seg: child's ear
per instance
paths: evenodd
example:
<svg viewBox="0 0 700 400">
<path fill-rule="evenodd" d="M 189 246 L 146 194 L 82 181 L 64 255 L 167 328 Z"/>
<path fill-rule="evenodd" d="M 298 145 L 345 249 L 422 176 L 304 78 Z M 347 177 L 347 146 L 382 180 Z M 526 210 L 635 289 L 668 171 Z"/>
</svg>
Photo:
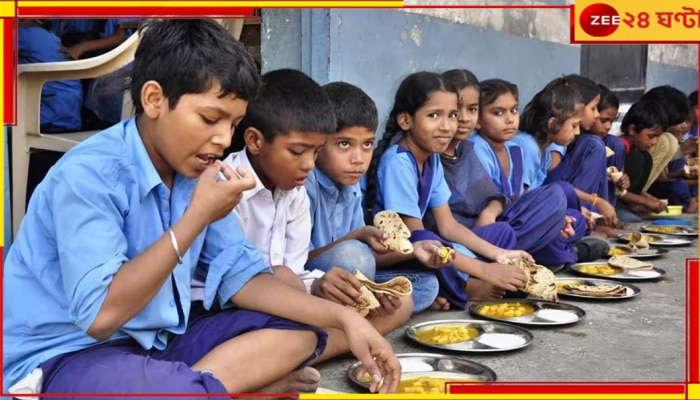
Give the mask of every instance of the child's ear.
<svg viewBox="0 0 700 400">
<path fill-rule="evenodd" d="M 406 112 L 402 112 L 397 115 L 397 122 L 399 126 L 403 131 L 407 131 L 411 129 L 413 124 L 412 117 Z"/>
<path fill-rule="evenodd" d="M 257 129 L 253 127 L 248 127 L 243 134 L 246 148 L 250 153 L 256 155 L 260 153 L 264 145 L 265 141 L 264 135 Z"/>
<path fill-rule="evenodd" d="M 141 89 L 141 103 L 145 115 L 150 118 L 154 119 L 158 117 L 164 104 L 167 106 L 167 100 L 164 95 L 161 85 L 157 82 L 152 80 L 146 82 Z"/>
<path fill-rule="evenodd" d="M 561 128 L 560 124 L 558 123 L 554 117 L 551 117 L 547 122 L 547 128 L 549 133 L 552 134 L 556 134 Z"/>
<path fill-rule="evenodd" d="M 630 124 L 628 127 L 627 132 L 630 136 L 636 136 L 637 132 L 636 128 L 634 124 Z"/>
</svg>

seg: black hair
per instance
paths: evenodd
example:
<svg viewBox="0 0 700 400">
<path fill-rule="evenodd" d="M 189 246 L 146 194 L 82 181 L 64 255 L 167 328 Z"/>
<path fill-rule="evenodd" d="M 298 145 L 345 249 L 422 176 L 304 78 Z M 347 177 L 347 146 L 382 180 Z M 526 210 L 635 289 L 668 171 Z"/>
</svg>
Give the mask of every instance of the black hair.
<svg viewBox="0 0 700 400">
<path fill-rule="evenodd" d="M 605 110 L 610 108 L 619 109 L 620 104 L 617 96 L 610 89 L 600 83 L 598 86 L 600 90 L 600 101 L 598 105 L 598 111 L 601 112 Z"/>
<path fill-rule="evenodd" d="M 442 73 L 442 77 L 446 83 L 450 85 L 459 91 L 467 87 L 472 87 L 479 91 L 479 82 L 477 78 L 471 71 L 464 69 L 453 69 Z"/>
<path fill-rule="evenodd" d="M 660 102 L 646 99 L 642 99 L 633 104 L 626 113 L 621 124 L 621 133 L 628 134 L 629 125 L 634 125 L 636 131 L 639 132 L 645 129 L 657 127 L 664 129 L 668 126 L 668 116 L 663 106 Z"/>
<path fill-rule="evenodd" d="M 517 102 L 519 94 L 517 85 L 501 79 L 489 79 L 481 82 L 479 86 L 480 88 L 479 106 L 480 112 L 487 105 L 496 101 L 499 96 L 509 93 L 513 95 Z"/>
<path fill-rule="evenodd" d="M 655 101 L 661 105 L 666 113 L 667 122 L 663 128 L 666 129 L 671 126 L 677 125 L 687 121 L 690 117 L 690 105 L 687 96 L 680 90 L 669 85 L 663 85 L 651 89 L 641 96 L 640 100 L 646 100 Z"/>
<path fill-rule="evenodd" d="M 570 86 L 567 78 L 557 78 L 546 85 L 541 91 L 537 93 L 525 107 L 520 117 L 520 122 L 519 129 L 534 136 L 538 143 L 546 143 L 549 134 L 555 134 L 567 120 L 576 114 L 577 110 L 577 105 L 581 105 L 585 104 L 585 100 L 579 91 Z M 550 118 L 554 118 L 554 124 L 550 128 L 549 123 Z"/>
<path fill-rule="evenodd" d="M 345 82 L 333 82 L 322 86 L 328 96 L 334 109 L 337 122 L 336 133 L 346 128 L 357 127 L 362 127 L 372 132 L 376 132 L 378 125 L 378 112 L 375 102 L 361 88 Z"/>
<path fill-rule="evenodd" d="M 314 133 L 331 134 L 336 132 L 337 122 L 333 106 L 328 96 L 321 86 L 301 71 L 290 69 L 281 69 L 266 73 L 262 77 L 263 85 L 258 95 L 249 102 L 246 115 L 238 126 L 232 142 L 231 151 L 242 150 L 245 146 L 243 133 L 249 128 L 255 128 L 261 132 L 266 142 L 270 143 L 277 137 L 295 132 L 302 133 Z"/>
<path fill-rule="evenodd" d="M 567 85 L 578 91 L 581 95 L 583 99 L 584 104 L 587 104 L 594 100 L 596 96 L 600 95 L 601 91 L 599 87 L 595 82 L 588 78 L 575 74 L 565 75 L 564 78 Z"/>
<path fill-rule="evenodd" d="M 694 90 L 688 97 L 688 100 L 691 108 L 693 107 L 697 107 L 698 105 L 698 90 Z"/>
<path fill-rule="evenodd" d="M 409 75 L 401 82 L 395 96 L 393 107 L 386 122 L 383 136 L 375 149 L 367 174 L 365 198 L 365 208 L 370 210 L 374 207 L 376 200 L 376 175 L 381 157 L 385 151 L 398 135 L 406 133 L 399 126 L 397 119 L 400 114 L 405 113 L 414 116 L 417 110 L 423 106 L 434 92 L 442 91 L 455 93 L 458 98 L 457 90 L 451 85 L 439 74 L 433 72 L 421 71 Z"/>
<path fill-rule="evenodd" d="M 140 42 L 136 50 L 129 82 L 131 95 L 136 115 L 142 114 L 141 89 L 146 82 L 153 80 L 160 84 L 171 109 L 175 108 L 182 95 L 189 94 L 198 94 L 205 93 L 217 84 L 221 86 L 220 97 L 234 93 L 239 98 L 248 100 L 255 96 L 260 86 L 260 79 L 253 57 L 223 26 L 212 20 L 182 20 L 164 19 L 162 20 L 149 20 L 139 28 Z"/>
</svg>

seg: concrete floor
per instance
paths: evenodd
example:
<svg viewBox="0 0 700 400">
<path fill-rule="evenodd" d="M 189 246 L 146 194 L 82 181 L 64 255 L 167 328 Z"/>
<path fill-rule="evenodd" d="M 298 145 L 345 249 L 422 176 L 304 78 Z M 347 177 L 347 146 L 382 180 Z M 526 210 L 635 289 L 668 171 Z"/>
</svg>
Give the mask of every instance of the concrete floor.
<svg viewBox="0 0 700 400">
<path fill-rule="evenodd" d="M 557 328 L 526 328 L 534 334 L 534 340 L 528 347 L 514 352 L 481 354 L 451 353 L 456 356 L 487 365 L 496 372 L 499 381 L 653 381 L 660 382 L 685 381 L 686 347 L 685 258 L 698 258 L 698 241 L 689 246 L 669 248 L 670 252 L 658 259 L 650 260 L 655 266 L 665 270 L 668 274 L 660 281 L 630 283 L 641 288 L 642 293 L 634 299 L 610 302 L 592 302 L 563 298 L 559 301 L 575 304 L 586 311 L 587 317 L 576 324 Z M 321 388 L 340 392 L 361 393 L 346 377 L 347 369 L 355 360 L 349 356 L 321 364 L 318 368 L 322 374 Z M 403 326 L 387 335 L 397 354 L 419 352 L 440 353 L 440 351 L 416 345 L 406 339 Z M 409 321 L 409 325 L 430 320 L 449 319 L 468 319 L 473 318 L 467 311 L 425 312 L 415 316 Z M 693 226 L 697 226 L 697 215 L 684 215 L 684 219 L 693 221 Z M 567 270 L 557 273 L 557 277 L 571 276 Z"/>
</svg>

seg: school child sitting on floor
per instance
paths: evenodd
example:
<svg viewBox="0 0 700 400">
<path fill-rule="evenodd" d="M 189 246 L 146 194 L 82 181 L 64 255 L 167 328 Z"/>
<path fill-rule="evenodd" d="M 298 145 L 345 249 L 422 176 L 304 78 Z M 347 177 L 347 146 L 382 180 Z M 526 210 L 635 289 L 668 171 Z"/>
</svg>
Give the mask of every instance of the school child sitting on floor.
<svg viewBox="0 0 700 400">
<path fill-rule="evenodd" d="M 438 283 L 434 273 L 424 267 L 435 268 L 444 266 L 437 252 L 440 243 L 435 241 L 423 241 L 414 243 L 414 254 L 404 255 L 394 252 L 388 253 L 382 242 L 386 235 L 373 226 L 365 226 L 362 194 L 359 182 L 367 170 L 371 161 L 378 121 L 376 105 L 368 95 L 359 88 L 345 82 L 333 82 L 323 87 L 333 105 L 338 125 L 334 134 L 328 136 L 325 145 L 319 152 L 315 168 L 306 180 L 305 186 L 309 199 L 312 225 L 310 250 L 306 270 L 319 270 L 327 272 L 313 283 L 310 292 L 345 305 L 353 305 L 359 294 L 359 281 L 352 273 L 358 268 L 366 277 L 379 283 L 387 281 L 399 275 L 407 277 L 413 284 L 413 313 L 429 308 L 438 295 Z M 390 316 L 394 314 L 391 318 L 380 318 L 371 314 L 371 320 L 380 332 L 384 334 L 402 324 L 411 315 L 399 309 L 403 303 L 398 298 L 388 295 L 378 295 L 382 307 L 372 314 Z M 415 258 L 417 262 L 416 268 L 391 268 L 394 264 Z M 411 301 L 404 300 L 404 308 Z"/>
<path fill-rule="evenodd" d="M 474 143 L 474 154 L 485 168 L 494 183 L 505 196 L 509 203 L 507 211 L 501 220 L 510 223 L 518 235 L 518 247 L 525 249 L 541 264 L 553 267 L 583 261 L 593 261 L 583 254 L 578 258 L 573 243 L 587 235 L 585 220 L 577 214 L 567 215 L 568 202 L 565 189 L 572 190 L 568 183 L 556 183 L 542 186 L 525 192 L 523 181 L 523 150 L 511 140 L 515 136 L 519 122 L 517 85 L 498 79 L 490 79 L 480 83 L 479 131 L 468 139 Z M 574 135 L 574 130 L 569 128 L 568 132 L 561 132 L 562 136 L 568 134 L 569 141 Z M 602 255 L 596 253 L 595 258 Z"/>
<path fill-rule="evenodd" d="M 545 183 L 559 182 L 564 181 L 572 185 L 583 206 L 601 214 L 603 223 L 609 227 L 614 228 L 618 223 L 615 209 L 609 201 L 608 188 L 607 157 L 604 143 L 601 138 L 590 132 L 599 114 L 597 107 L 600 100 L 600 90 L 597 84 L 589 79 L 578 75 L 569 75 L 563 78 L 566 84 L 581 94 L 584 102 L 584 107 L 581 115 L 580 134 L 565 148 L 559 145 L 559 151 L 565 154 L 558 165 L 548 171 Z M 617 232 L 599 227 L 602 235 L 612 235 Z"/>
<path fill-rule="evenodd" d="M 374 214 L 383 210 L 392 210 L 400 214 L 404 222 L 412 232 L 411 241 L 430 239 L 440 240 L 445 246 L 454 246 L 456 253 L 454 264 L 459 273 L 450 268 L 435 269 L 440 285 L 440 295 L 436 301 L 436 307 L 446 307 L 447 303 L 463 309 L 467 298 L 475 300 L 502 297 L 506 291 L 514 292 L 524 287 L 526 277 L 518 268 L 496 262 L 508 258 L 533 258 L 525 252 L 514 250 L 516 238 L 512 229 L 507 223 L 496 223 L 472 231 L 455 220 L 448 203 L 451 194 L 445 180 L 439 154 L 445 151 L 457 130 L 458 94 L 439 74 L 428 72 L 419 72 L 410 75 L 402 81 L 395 96 L 394 105 L 387 121 L 383 137 L 375 151 L 367 176 L 365 198 L 365 205 L 372 208 Z M 432 212 L 438 233 L 425 230 L 422 221 L 427 211 Z"/>
<path fill-rule="evenodd" d="M 334 300 L 343 296 L 327 286 L 323 270 L 305 270 L 311 241 L 312 223 L 309 200 L 304 185 L 306 179 L 314 169 L 316 156 L 331 134 L 335 134 L 337 123 L 333 106 L 322 88 L 303 72 L 289 69 L 267 72 L 262 78 L 263 86 L 258 96 L 250 102 L 246 115 L 239 125 L 237 134 L 245 143 L 245 148 L 228 156 L 223 162 L 233 169 L 242 168 L 250 171 L 255 181 L 255 187 L 243 193 L 242 200 L 232 211 L 240 221 L 246 237 L 258 248 L 266 264 L 271 266 L 276 276 L 292 287 L 320 298 Z M 411 315 L 413 304 L 409 299 L 396 299 L 395 306 L 382 315 L 368 319 L 383 335 L 406 322 Z M 315 364 L 347 352 L 350 341 L 341 330 L 331 326 L 322 326 L 328 333 L 327 349 L 310 363 Z M 336 271 L 330 275 L 331 282 L 345 275 Z M 351 301 L 354 306 L 360 297 L 358 292 Z"/>
<path fill-rule="evenodd" d="M 609 134 L 613 123 L 617 120 L 619 111 L 619 101 L 616 95 L 605 86 L 599 84 L 600 94 L 600 101 L 598 104 L 599 117 L 597 117 L 590 132 L 601 138 L 606 146 L 615 153 L 611 156 L 607 157 L 606 167 L 614 167 L 618 171 L 624 173 L 615 183 L 608 173 L 608 202 L 614 206 L 617 204 L 617 195 L 623 192 L 629 188 L 629 177 L 623 172 L 624 166 L 625 148 L 620 139 L 616 136 Z"/>
<path fill-rule="evenodd" d="M 547 171 L 551 161 L 551 154 L 548 150 L 552 144 L 565 147 L 572 142 L 578 133 L 584 104 L 580 93 L 568 85 L 564 78 L 558 78 L 547 85 L 526 105 L 520 117 L 519 126 L 520 132 L 510 140 L 519 147 L 523 154 L 523 188 L 529 192 L 542 187 L 547 175 Z M 566 215 L 572 219 L 575 235 L 566 239 L 564 243 L 557 240 L 548 244 L 553 248 L 548 252 L 544 250 L 540 251 L 540 258 L 554 266 L 557 261 L 563 263 L 595 259 L 607 254 L 609 247 L 606 241 L 588 236 L 595 223 L 590 211 L 582 205 L 574 187 L 568 182 L 560 181 L 555 183 L 563 190 L 566 198 Z M 555 258 L 548 262 L 548 257 Z"/>
<path fill-rule="evenodd" d="M 375 390 L 383 375 L 387 392 L 396 389 L 401 370 L 388 342 L 354 310 L 312 297 L 292 288 L 275 278 L 255 247 L 246 240 L 232 211 L 244 191 L 256 185 L 252 173 L 240 168 L 235 172 L 215 159 L 230 144 L 232 128 L 244 117 L 248 99 L 254 97 L 261 84 L 252 56 L 222 26 L 211 20 L 160 20 L 147 24 L 135 56 L 130 89 L 137 116 L 95 135 L 69 150 L 38 187 L 4 263 L 3 392 L 17 393 L 192 394 L 191 399 L 246 392 L 287 393 L 298 388 L 305 370 L 294 371 L 324 351 L 326 333 L 315 325 L 344 329 L 352 339 L 351 348 L 369 370 Z M 190 280 L 195 273 L 206 282 L 199 314 L 191 305 Z M 229 181 L 214 180 L 220 171 Z"/>
<path fill-rule="evenodd" d="M 653 159 L 649 151 L 657 143 L 664 132 L 668 123 L 668 117 L 663 107 L 657 101 L 641 100 L 634 103 L 623 119 L 621 126 L 621 139 L 626 148 L 625 167 L 630 180 L 630 186 L 625 195 L 619 197 L 618 211 L 623 221 L 630 222 L 641 222 L 643 217 L 652 212 L 660 212 L 666 209 L 666 204 L 644 190 L 644 186 L 648 180 L 653 166 Z"/>
</svg>

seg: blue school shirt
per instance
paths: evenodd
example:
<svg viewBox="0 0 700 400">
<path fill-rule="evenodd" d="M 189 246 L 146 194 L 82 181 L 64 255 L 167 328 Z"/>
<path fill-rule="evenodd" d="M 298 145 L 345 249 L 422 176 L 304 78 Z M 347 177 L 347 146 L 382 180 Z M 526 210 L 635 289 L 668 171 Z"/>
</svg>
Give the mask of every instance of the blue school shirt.
<svg viewBox="0 0 700 400">
<path fill-rule="evenodd" d="M 499 159 L 489 144 L 480 134 L 476 133 L 468 139 L 474 143 L 474 152 L 499 190 L 507 199 L 512 200 L 521 195 L 524 190 L 523 183 L 523 162 L 522 151 L 518 145 L 509 141 L 504 144 L 509 158 L 510 170 L 508 175 L 506 176 L 502 169 Z"/>
<path fill-rule="evenodd" d="M 450 208 L 456 220 L 471 229 L 474 225 L 480 214 L 490 201 L 497 200 L 506 205 L 506 200 L 494 183 L 486 170 L 474 152 L 474 143 L 467 139 L 459 143 L 455 150 L 455 157 L 449 157 L 443 154 L 439 155 L 443 166 L 445 179 L 451 192 L 451 196 L 449 202 Z M 428 218 L 429 214 L 424 222 L 429 230 L 435 231 L 437 228 L 432 218 Z"/>
<path fill-rule="evenodd" d="M 82 87 L 79 79 L 47 82 L 41 90 L 40 123 L 43 127 L 49 125 L 55 131 L 76 131 L 81 130 Z M 60 39 L 53 33 L 41 27 L 27 26 L 20 26 L 18 30 L 18 64 L 57 62 L 69 60 L 60 52 Z"/>
<path fill-rule="evenodd" d="M 99 343 L 85 333 L 93 322 L 105 298 L 109 284 L 121 265 L 146 250 L 180 219 L 188 206 L 196 181 L 176 174 L 172 192 L 164 185 L 150 159 L 139 135 L 134 119 L 130 119 L 97 134 L 70 150 L 50 171 L 34 193 L 16 239 L 9 251 L 4 266 L 4 391 L 26 376 L 43 362 L 55 356 L 86 348 Z M 185 332 L 190 306 L 190 282 L 194 274 L 206 277 L 204 301 L 208 309 L 216 298 L 223 308 L 231 305 L 226 303 L 252 277 L 262 272 L 270 272 L 255 247 L 246 240 L 235 215 L 230 215 L 206 227 L 183 256 L 183 263 L 175 267 L 172 274 L 148 305 L 122 327 L 110 340 L 131 337 L 145 349 L 165 349 L 170 334 L 181 334 Z"/>
<path fill-rule="evenodd" d="M 438 207 L 448 203 L 451 193 L 447 185 L 438 153 L 431 154 L 424 164 L 422 173 L 419 174 L 418 164 L 412 153 L 407 149 L 395 144 L 388 147 L 381 158 L 377 172 L 376 202 L 373 208 L 373 215 L 383 210 L 391 210 L 409 217 L 422 219 L 428 208 Z"/>
<path fill-rule="evenodd" d="M 338 185 L 316 167 L 305 181 L 305 186 L 310 203 L 312 226 L 310 250 L 320 248 L 333 242 L 364 226 L 363 208 L 362 204 L 363 198 L 359 183 L 351 186 Z"/>
<path fill-rule="evenodd" d="M 552 161 L 550 151 L 545 151 L 543 155 L 534 136 L 525 132 L 519 132 L 512 140 L 513 143 L 518 145 L 521 149 L 523 154 L 523 184 L 527 186 L 529 190 L 542 186 L 547 176 L 547 171 Z"/>
</svg>

